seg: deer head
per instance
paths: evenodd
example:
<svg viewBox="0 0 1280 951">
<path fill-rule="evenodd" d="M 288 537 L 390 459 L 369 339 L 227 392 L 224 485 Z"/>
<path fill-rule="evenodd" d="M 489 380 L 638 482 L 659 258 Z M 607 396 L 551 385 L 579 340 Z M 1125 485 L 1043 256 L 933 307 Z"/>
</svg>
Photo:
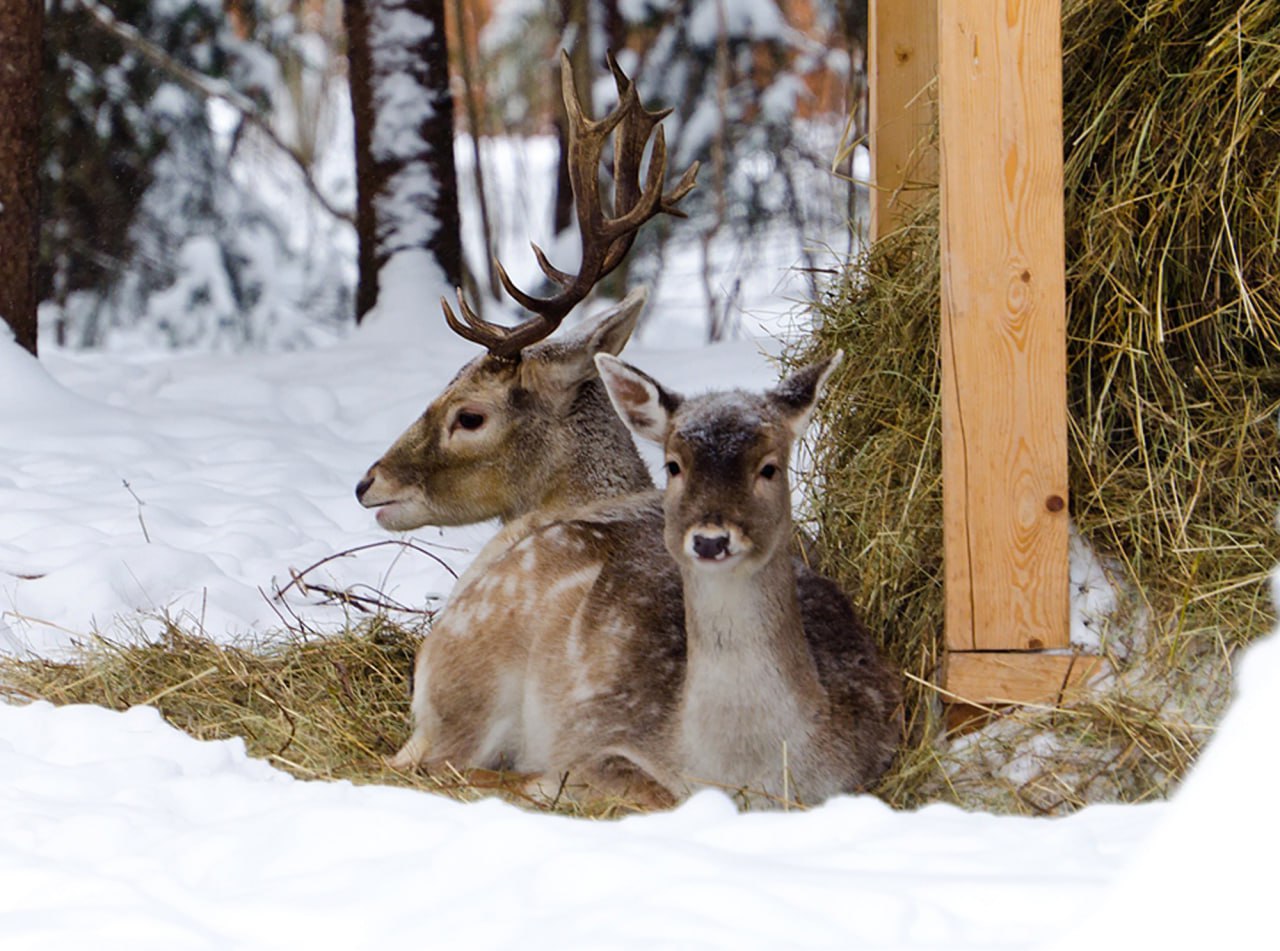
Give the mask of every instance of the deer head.
<svg viewBox="0 0 1280 951">
<path fill-rule="evenodd" d="M 786 557 L 791 533 L 791 496 L 788 471 L 791 448 L 807 426 L 820 393 L 843 357 L 839 352 L 827 360 L 799 370 L 775 388 L 762 394 L 733 391 L 686 399 L 667 390 L 649 376 L 608 354 L 598 354 L 595 360 L 614 407 L 636 435 L 663 446 L 668 480 L 664 495 L 665 541 L 669 552 L 682 568 L 700 570 L 754 569 L 780 555 Z"/>
<path fill-rule="evenodd" d="M 458 291 L 459 317 L 445 300 L 441 302 L 448 327 L 488 351 L 468 364 L 424 413 L 370 469 L 355 491 L 364 506 L 378 509 L 378 522 L 387 529 L 404 530 L 427 524 L 446 525 L 467 524 L 495 517 L 510 520 L 536 509 L 575 504 L 651 486 L 648 474 L 627 434 L 608 405 L 591 358 L 598 353 L 617 354 L 629 338 L 646 300 L 639 290 L 576 337 L 556 342 L 545 340 L 594 285 L 621 264 L 642 224 L 660 214 L 683 216 L 676 206 L 694 187 L 698 163 L 691 165 L 674 188 L 663 193 L 667 149 L 660 123 L 667 113 L 646 111 L 632 83 L 609 56 L 619 98 L 617 107 L 598 122 L 586 117 L 576 97 L 570 60 L 562 54 L 562 91 L 570 121 L 568 162 L 583 250 L 579 272 L 573 276 L 554 267 L 537 245 L 532 246 L 541 268 L 558 291 L 543 299 L 519 290 L 499 263 L 497 272 L 507 293 L 534 316 L 511 328 L 481 320 Z M 599 164 L 609 136 L 614 136 L 614 215 L 606 214 L 600 193 Z M 643 186 L 640 177 L 644 150 L 656 130 Z"/>
</svg>

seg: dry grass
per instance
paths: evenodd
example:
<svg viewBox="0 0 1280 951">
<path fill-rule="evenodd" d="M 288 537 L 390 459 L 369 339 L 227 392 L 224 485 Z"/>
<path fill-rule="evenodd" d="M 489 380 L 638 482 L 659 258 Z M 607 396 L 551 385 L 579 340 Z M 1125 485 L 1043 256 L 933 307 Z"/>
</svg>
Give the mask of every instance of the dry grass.
<svg viewBox="0 0 1280 951">
<path fill-rule="evenodd" d="M 1280 496 L 1275 424 L 1280 402 L 1280 143 L 1280 22 L 1269 0 L 1126 3 L 1069 0 L 1064 6 L 1064 103 L 1071 492 L 1073 522 L 1094 549 L 1106 555 L 1126 599 L 1106 646 L 1117 674 L 1103 691 L 1057 710 L 1025 710 L 959 745 L 939 745 L 938 698 L 927 684 L 937 678 L 942 618 L 938 340 L 939 292 L 937 202 L 926 202 L 909 227 L 877 244 L 819 306 L 823 328 L 790 358 L 797 363 L 842 347 L 857 373 L 845 373 L 823 416 L 814 488 L 824 564 L 859 598 L 912 678 L 913 746 L 884 786 L 886 798 L 905 806 L 940 798 L 1012 811 L 1052 811 L 1102 799 L 1140 800 L 1166 794 L 1191 763 L 1228 696 L 1231 653 L 1272 627 L 1266 579 L 1280 552 L 1273 524 Z"/>
</svg>

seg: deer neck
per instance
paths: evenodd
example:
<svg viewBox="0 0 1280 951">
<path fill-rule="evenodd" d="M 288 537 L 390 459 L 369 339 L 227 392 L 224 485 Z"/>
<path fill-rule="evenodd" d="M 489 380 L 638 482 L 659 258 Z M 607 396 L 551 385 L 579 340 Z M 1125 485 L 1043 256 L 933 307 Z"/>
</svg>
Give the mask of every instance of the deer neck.
<svg viewBox="0 0 1280 951">
<path fill-rule="evenodd" d="M 757 571 L 706 572 L 684 567 L 684 595 L 688 654 L 681 713 L 681 744 L 686 766 L 695 779 L 700 771 L 738 783 L 773 785 L 765 776 L 780 775 L 784 742 L 795 752 L 813 733 L 823 707 L 823 695 L 815 665 L 805 640 L 791 561 L 785 544 L 776 555 Z"/>
<path fill-rule="evenodd" d="M 544 480 L 526 472 L 524 477 L 536 492 L 524 508 L 508 514 L 502 521 L 509 523 L 533 511 L 548 512 L 572 508 L 653 488 L 651 476 L 637 450 L 630 434 L 613 409 L 599 380 L 584 382 L 555 429 L 558 444 L 551 447 L 558 462 Z"/>
</svg>

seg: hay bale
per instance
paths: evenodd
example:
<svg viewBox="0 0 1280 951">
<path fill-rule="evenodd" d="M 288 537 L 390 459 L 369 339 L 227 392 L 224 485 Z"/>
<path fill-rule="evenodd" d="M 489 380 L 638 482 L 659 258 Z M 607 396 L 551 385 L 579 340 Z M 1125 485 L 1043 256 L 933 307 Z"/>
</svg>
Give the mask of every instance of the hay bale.
<svg viewBox="0 0 1280 951">
<path fill-rule="evenodd" d="M 915 744 L 882 792 L 902 806 L 939 798 L 1017 811 L 1051 811 L 1101 799 L 1141 799 L 1164 794 L 1186 769 L 1228 696 L 1230 654 L 1272 627 L 1266 580 L 1280 553 L 1273 525 L 1280 489 L 1275 423 L 1280 401 L 1280 144 L 1280 21 L 1270 0 L 1237 3 L 1185 0 L 1128 5 L 1113 0 L 1064 2 L 1064 116 L 1070 440 L 1072 518 L 1084 538 L 1112 564 L 1128 600 L 1105 644 L 1118 673 L 1106 694 L 1058 711 L 1026 711 L 964 742 L 964 750 L 939 746 L 936 693 L 918 683 L 910 700 Z M 925 203 L 908 227 L 872 247 L 817 306 L 822 327 L 788 358 L 799 363 L 842 347 L 851 366 L 825 404 L 812 487 L 825 568 L 842 581 L 884 631 L 889 652 L 920 682 L 936 679 L 942 615 L 940 441 L 937 330 L 940 321 L 937 202 Z"/>
</svg>

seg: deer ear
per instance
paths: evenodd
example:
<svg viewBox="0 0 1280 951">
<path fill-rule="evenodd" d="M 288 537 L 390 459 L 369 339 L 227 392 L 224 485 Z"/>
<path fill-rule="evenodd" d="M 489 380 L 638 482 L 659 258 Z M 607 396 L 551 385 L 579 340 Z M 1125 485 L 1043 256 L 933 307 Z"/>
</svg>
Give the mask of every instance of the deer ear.
<svg viewBox="0 0 1280 951">
<path fill-rule="evenodd" d="M 765 395 L 770 403 L 782 413 L 797 440 L 808 426 L 818 399 L 830 377 L 842 362 L 844 352 L 838 350 L 832 356 L 821 362 L 804 367 L 785 379 L 775 388 Z"/>
<path fill-rule="evenodd" d="M 620 303 L 597 319 L 596 323 L 587 336 L 586 349 L 592 355 L 601 352 L 616 355 L 621 352 L 633 333 L 647 301 L 647 289 L 640 287 L 630 292 Z"/>
<path fill-rule="evenodd" d="M 631 430 L 639 437 L 661 444 L 665 441 L 671 415 L 679 405 L 680 397 L 666 391 L 650 377 L 609 354 L 598 353 L 595 357 L 595 362 L 614 408 Z"/>
<path fill-rule="evenodd" d="M 595 376 L 594 357 L 596 353 L 618 354 L 629 340 L 647 300 L 647 290 L 640 288 L 631 292 L 621 302 L 595 319 L 586 329 L 560 340 L 540 342 L 525 350 L 525 372 L 536 375 L 544 391 L 557 389 L 571 397 L 578 386 Z"/>
</svg>

